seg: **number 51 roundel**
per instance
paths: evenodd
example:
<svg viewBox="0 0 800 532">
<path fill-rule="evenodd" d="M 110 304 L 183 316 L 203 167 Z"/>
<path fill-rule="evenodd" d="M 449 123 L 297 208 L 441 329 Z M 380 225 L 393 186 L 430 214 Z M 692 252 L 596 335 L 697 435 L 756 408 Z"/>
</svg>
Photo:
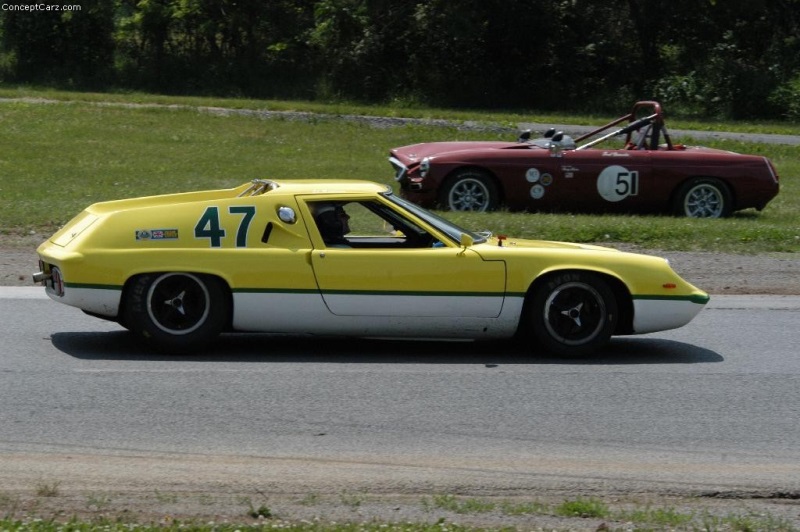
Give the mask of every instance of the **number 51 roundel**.
<svg viewBox="0 0 800 532">
<path fill-rule="evenodd" d="M 638 195 L 639 181 L 639 175 L 638 171 L 630 171 L 624 167 L 617 165 L 606 167 L 599 175 L 597 181 L 597 189 L 601 197 L 607 201 L 613 202 L 617 202 L 622 200 L 629 196 L 634 196 Z"/>
</svg>

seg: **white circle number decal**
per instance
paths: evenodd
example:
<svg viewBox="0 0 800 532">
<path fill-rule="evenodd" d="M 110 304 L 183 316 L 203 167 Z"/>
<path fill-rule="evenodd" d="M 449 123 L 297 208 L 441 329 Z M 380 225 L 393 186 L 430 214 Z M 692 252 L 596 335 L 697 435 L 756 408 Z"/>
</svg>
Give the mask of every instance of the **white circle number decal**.
<svg viewBox="0 0 800 532">
<path fill-rule="evenodd" d="M 601 197 L 607 201 L 613 202 L 617 202 L 622 200 L 629 196 L 634 196 L 638 195 L 639 181 L 639 175 L 638 171 L 630 171 L 624 167 L 617 165 L 606 167 L 599 175 L 597 181 L 597 190 Z"/>
<path fill-rule="evenodd" d="M 526 174 L 526 178 L 528 182 L 534 183 L 538 181 L 540 177 L 540 173 L 538 169 L 535 168 L 531 168 L 527 170 Z"/>
</svg>

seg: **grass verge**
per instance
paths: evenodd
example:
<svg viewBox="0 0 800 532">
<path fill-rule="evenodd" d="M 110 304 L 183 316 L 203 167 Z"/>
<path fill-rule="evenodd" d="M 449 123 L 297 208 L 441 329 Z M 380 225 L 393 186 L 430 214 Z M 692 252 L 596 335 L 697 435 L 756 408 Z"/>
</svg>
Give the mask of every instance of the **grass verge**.
<svg viewBox="0 0 800 532">
<path fill-rule="evenodd" d="M 508 132 L 466 131 L 458 128 L 416 124 L 396 127 L 376 127 L 365 123 L 304 117 L 298 120 L 200 111 L 198 106 L 311 111 L 329 114 L 407 115 L 465 120 L 464 112 L 371 108 L 332 104 L 166 97 L 154 95 L 72 93 L 1 88 L 0 97 L 33 99 L 0 101 L 0 139 L 4 148 L 0 161 L 0 203 L 0 235 L 41 234 L 42 239 L 92 202 L 127 197 L 234 186 L 255 178 L 358 178 L 393 184 L 392 171 L 386 159 L 390 147 L 426 141 L 484 139 L 508 139 Z M 653 216 L 601 216 L 558 214 L 529 214 L 509 212 L 446 214 L 466 227 L 521 237 L 584 242 L 624 242 L 652 249 L 721 251 L 738 253 L 795 252 L 800 250 L 800 148 L 719 140 L 703 144 L 745 153 L 762 154 L 772 159 L 781 175 L 782 193 L 761 213 L 745 211 L 727 220 L 698 220 Z M 472 112 L 470 120 L 510 124 L 522 116 Z M 605 122 L 609 117 L 592 120 L 581 117 L 525 116 L 528 121 Z M 743 130 L 740 124 L 720 124 L 720 130 Z M 676 137 L 675 142 L 693 142 Z"/>
</svg>

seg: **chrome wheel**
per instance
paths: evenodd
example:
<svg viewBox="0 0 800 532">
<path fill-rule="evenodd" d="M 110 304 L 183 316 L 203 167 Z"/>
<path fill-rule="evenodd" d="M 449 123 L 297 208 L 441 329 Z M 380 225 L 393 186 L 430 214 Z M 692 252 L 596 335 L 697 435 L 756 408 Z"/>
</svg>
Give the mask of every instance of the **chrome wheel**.
<svg viewBox="0 0 800 532">
<path fill-rule="evenodd" d="M 717 218 L 721 217 L 724 202 L 720 192 L 716 187 L 706 184 L 701 184 L 691 189 L 687 195 L 684 202 L 684 210 L 689 217 L 708 218 Z"/>
<path fill-rule="evenodd" d="M 440 203 L 449 210 L 481 212 L 492 210 L 497 206 L 498 198 L 497 188 L 491 177 L 479 170 L 462 170 L 446 182 L 442 190 L 443 193 L 440 197 Z"/>
<path fill-rule="evenodd" d="M 675 207 L 676 214 L 696 218 L 721 218 L 730 215 L 732 208 L 732 197 L 726 185 L 717 179 L 709 178 L 700 178 L 692 181 L 682 187 L 677 196 L 677 203 Z"/>
</svg>

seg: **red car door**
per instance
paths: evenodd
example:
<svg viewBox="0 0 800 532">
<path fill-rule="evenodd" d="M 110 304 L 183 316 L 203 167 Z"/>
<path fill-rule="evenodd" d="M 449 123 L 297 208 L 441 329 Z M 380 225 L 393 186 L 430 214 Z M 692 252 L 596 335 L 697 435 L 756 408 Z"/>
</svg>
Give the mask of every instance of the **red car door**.
<svg viewBox="0 0 800 532">
<path fill-rule="evenodd" d="M 633 212 L 651 209 L 654 203 L 668 200 L 668 198 L 653 198 L 651 154 L 645 150 L 612 150 L 589 149 L 565 151 L 555 158 L 558 163 L 551 183 L 541 183 L 543 198 L 548 195 L 558 210 L 590 212 Z M 532 194 L 532 205 L 536 205 L 536 196 Z"/>
</svg>

